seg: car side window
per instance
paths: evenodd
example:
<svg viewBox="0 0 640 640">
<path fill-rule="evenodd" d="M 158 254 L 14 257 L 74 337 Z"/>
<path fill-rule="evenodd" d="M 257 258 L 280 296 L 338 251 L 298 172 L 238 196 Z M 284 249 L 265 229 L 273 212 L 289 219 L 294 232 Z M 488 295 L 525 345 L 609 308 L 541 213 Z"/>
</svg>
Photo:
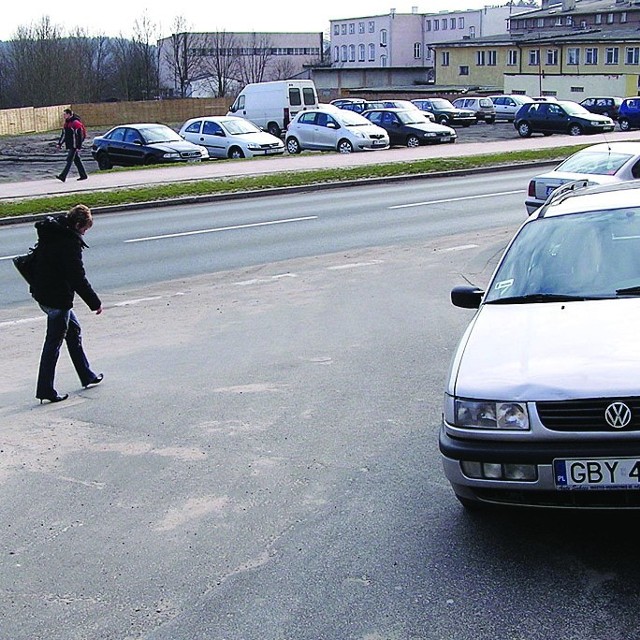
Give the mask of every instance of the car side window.
<svg viewBox="0 0 640 640">
<path fill-rule="evenodd" d="M 368 115 L 368 119 L 372 122 L 376 124 L 380 124 L 381 120 L 382 114 L 381 112 L 373 112 Z"/>
<path fill-rule="evenodd" d="M 633 178 L 636 179 L 640 178 L 640 160 L 633 166 L 632 171 Z"/>
<path fill-rule="evenodd" d="M 383 123 L 388 125 L 390 124 L 394 124 L 397 120 L 395 114 L 387 112 L 383 114 L 382 121 Z"/>
<path fill-rule="evenodd" d="M 222 128 L 218 123 L 210 121 L 204 121 L 204 125 L 202 131 L 203 135 L 212 135 L 225 136 L 224 132 Z"/>
<path fill-rule="evenodd" d="M 188 126 L 185 130 L 185 133 L 199 133 L 202 121 L 196 121 Z"/>
<path fill-rule="evenodd" d="M 316 119 L 316 125 L 319 126 L 326 127 L 329 121 L 328 115 L 325 113 L 318 113 Z"/>
<path fill-rule="evenodd" d="M 301 115 L 298 121 L 299 124 L 310 125 L 314 125 L 316 120 L 316 112 L 306 112 Z"/>
<path fill-rule="evenodd" d="M 325 126 L 329 127 L 330 126 L 336 129 L 340 128 L 339 124 L 338 123 L 332 116 L 328 115 L 327 120 Z"/>
<path fill-rule="evenodd" d="M 124 128 L 121 128 L 114 130 L 109 137 L 112 141 L 122 141 L 124 140 L 125 130 Z"/>
<path fill-rule="evenodd" d="M 139 132 L 133 129 L 127 128 L 124 138 L 124 141 L 130 143 L 135 143 L 137 142 L 142 143 L 141 134 L 140 136 Z"/>
</svg>

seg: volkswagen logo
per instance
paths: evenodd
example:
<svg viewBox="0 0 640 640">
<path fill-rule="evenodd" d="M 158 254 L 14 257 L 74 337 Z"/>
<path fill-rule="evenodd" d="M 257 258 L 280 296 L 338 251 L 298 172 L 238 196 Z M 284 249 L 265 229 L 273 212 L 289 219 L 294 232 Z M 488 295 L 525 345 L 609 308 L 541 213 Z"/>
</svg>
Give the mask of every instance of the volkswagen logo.
<svg viewBox="0 0 640 640">
<path fill-rule="evenodd" d="M 632 417 L 630 408 L 622 402 L 613 402 L 605 409 L 605 419 L 608 425 L 616 429 L 621 429 L 627 426 L 630 422 Z"/>
</svg>

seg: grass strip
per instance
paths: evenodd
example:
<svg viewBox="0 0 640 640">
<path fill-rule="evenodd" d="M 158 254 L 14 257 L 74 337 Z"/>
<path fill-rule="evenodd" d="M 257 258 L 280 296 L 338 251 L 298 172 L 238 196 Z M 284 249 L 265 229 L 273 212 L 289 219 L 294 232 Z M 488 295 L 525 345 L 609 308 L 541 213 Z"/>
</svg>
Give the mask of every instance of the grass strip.
<svg viewBox="0 0 640 640">
<path fill-rule="evenodd" d="M 310 170 L 254 176 L 208 179 L 166 183 L 143 187 L 111 189 L 107 191 L 77 193 L 58 196 L 37 197 L 3 202 L 0 206 L 0 218 L 66 211 L 80 201 L 92 208 L 149 202 L 158 202 L 180 198 L 249 191 L 264 191 L 275 188 L 289 187 L 395 176 L 426 175 L 448 171 L 507 165 L 546 160 L 559 160 L 589 145 L 574 145 L 574 146 L 549 149 L 519 151 L 453 158 L 436 158 L 345 168 Z"/>
</svg>

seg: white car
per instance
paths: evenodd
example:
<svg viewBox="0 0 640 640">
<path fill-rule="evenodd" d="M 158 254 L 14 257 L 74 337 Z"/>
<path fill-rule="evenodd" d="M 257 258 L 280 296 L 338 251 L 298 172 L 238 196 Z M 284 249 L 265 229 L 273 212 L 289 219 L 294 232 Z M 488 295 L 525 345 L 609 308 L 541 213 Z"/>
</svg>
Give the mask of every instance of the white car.
<svg viewBox="0 0 640 640">
<path fill-rule="evenodd" d="M 477 309 L 453 357 L 446 388 L 440 446 L 445 474 L 464 507 L 475 507 L 487 504 L 577 508 L 640 508 L 640 340 L 640 183 L 629 182 L 570 190 L 573 184 L 562 186 L 536 214 L 529 217 L 512 239 L 485 291 L 465 284 L 450 292 L 455 306 Z"/>
<path fill-rule="evenodd" d="M 530 96 L 516 94 L 512 95 L 501 95 L 503 94 L 489 96 L 495 106 L 496 114 L 496 119 L 502 120 L 513 121 L 516 113 L 521 106 L 526 103 L 535 101 Z"/>
<path fill-rule="evenodd" d="M 640 178 L 640 142 L 619 142 L 615 143 L 602 143 L 588 147 L 570 156 L 551 171 L 545 173 L 535 177 L 530 181 L 528 188 L 528 196 L 525 202 L 526 208 L 529 214 L 538 209 L 559 186 L 568 182 L 579 180 L 586 180 L 591 184 L 605 184 L 623 181 L 635 180 Z"/>
<path fill-rule="evenodd" d="M 284 153 L 284 145 L 282 140 L 260 129 L 251 122 L 243 118 L 234 116 L 202 116 L 204 117 L 190 119 L 182 125 L 179 134 L 184 139 L 207 148 L 210 158 L 239 158 L 280 154 Z"/>
<path fill-rule="evenodd" d="M 296 154 L 304 150 L 333 150 L 342 153 L 350 153 L 354 151 L 384 149 L 389 147 L 389 137 L 385 130 L 373 124 L 361 115 L 354 112 L 333 107 L 332 109 L 321 108 L 313 109 L 298 113 L 287 129 L 285 140 L 287 151 L 291 154 Z"/>
</svg>

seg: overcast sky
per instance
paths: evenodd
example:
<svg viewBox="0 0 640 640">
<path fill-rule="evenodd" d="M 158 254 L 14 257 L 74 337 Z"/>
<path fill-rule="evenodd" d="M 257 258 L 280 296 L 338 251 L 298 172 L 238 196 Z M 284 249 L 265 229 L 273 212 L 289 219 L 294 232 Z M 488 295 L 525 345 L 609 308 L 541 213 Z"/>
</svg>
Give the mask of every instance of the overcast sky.
<svg viewBox="0 0 640 640">
<path fill-rule="evenodd" d="M 176 16 L 183 16 L 190 31 L 213 31 L 218 30 L 248 32 L 256 31 L 277 32 L 328 32 L 330 20 L 388 14 L 392 7 L 399 13 L 410 13 L 414 6 L 422 13 L 446 10 L 478 9 L 488 5 L 505 5 L 507 0 L 427 0 L 422 2 L 407 0 L 400 2 L 393 0 L 324 0 L 320 2 L 295 2 L 291 0 L 215 0 L 181 3 L 174 0 L 119 0 L 52 2 L 48 0 L 24 0 L 16 4 L 3 4 L 0 22 L 0 40 L 11 39 L 18 27 L 39 23 L 44 16 L 48 16 L 53 24 L 63 27 L 67 33 L 77 27 L 82 27 L 91 35 L 132 36 L 133 24 L 145 14 L 155 23 L 161 36 L 169 35 Z"/>
</svg>

